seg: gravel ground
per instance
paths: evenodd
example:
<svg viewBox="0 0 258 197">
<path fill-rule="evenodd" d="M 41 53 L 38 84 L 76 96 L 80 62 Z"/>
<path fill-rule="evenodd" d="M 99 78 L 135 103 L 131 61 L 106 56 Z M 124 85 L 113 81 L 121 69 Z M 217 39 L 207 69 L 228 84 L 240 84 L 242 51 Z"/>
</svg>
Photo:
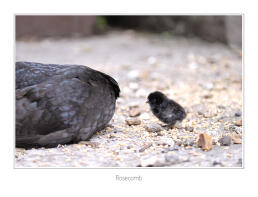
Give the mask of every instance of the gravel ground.
<svg viewBox="0 0 258 197">
<path fill-rule="evenodd" d="M 32 61 L 44 63 L 77 64 L 86 65 L 111 75 L 118 81 L 121 89 L 121 96 L 117 101 L 116 113 L 107 127 L 92 137 L 90 141 L 77 144 L 61 146 L 49 149 L 35 149 L 27 150 L 15 148 L 15 168 L 30 167 L 151 167 L 242 167 L 242 55 L 240 51 L 231 50 L 224 45 L 216 43 L 210 43 L 195 39 L 189 39 L 174 37 L 167 37 L 144 33 L 137 33 L 133 31 L 115 31 L 107 34 L 85 38 L 29 40 L 21 40 L 16 42 L 16 61 Z M 173 129 L 167 130 L 162 122 L 152 115 L 148 106 L 145 102 L 149 93 L 156 90 L 162 91 L 170 98 L 181 104 L 187 110 L 187 118 Z M 205 133 L 211 136 L 213 146 L 211 150 L 205 151 L 197 145 L 200 133 Z M 223 138 L 223 142 L 219 139 L 223 136 L 231 136 Z"/>
</svg>

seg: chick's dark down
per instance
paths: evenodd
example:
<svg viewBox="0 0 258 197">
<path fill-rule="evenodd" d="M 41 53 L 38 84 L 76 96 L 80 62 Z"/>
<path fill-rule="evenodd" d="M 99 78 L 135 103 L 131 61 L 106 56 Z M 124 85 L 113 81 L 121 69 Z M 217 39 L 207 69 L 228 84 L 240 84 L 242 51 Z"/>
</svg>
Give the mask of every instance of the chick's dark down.
<svg viewBox="0 0 258 197">
<path fill-rule="evenodd" d="M 161 92 L 157 91 L 150 93 L 148 97 L 148 102 L 154 115 L 161 121 L 171 126 L 175 125 L 177 121 L 181 122 L 186 116 L 186 113 L 183 107 L 174 101 L 175 100 L 170 99 L 165 95 Z"/>
<path fill-rule="evenodd" d="M 16 62 L 16 147 L 30 148 L 45 147 L 54 147 L 61 144 L 75 143 L 82 140 L 88 140 L 96 132 L 102 130 L 113 117 L 115 109 L 116 100 L 119 96 L 120 90 L 116 81 L 111 77 L 105 74 L 85 66 L 75 65 L 67 65 L 45 64 L 30 62 Z"/>
</svg>

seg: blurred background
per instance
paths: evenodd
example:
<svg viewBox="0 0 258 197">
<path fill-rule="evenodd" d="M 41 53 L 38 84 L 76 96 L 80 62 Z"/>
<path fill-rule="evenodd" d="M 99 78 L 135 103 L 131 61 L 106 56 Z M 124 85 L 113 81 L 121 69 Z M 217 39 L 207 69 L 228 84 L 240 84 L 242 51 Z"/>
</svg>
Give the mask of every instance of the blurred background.
<svg viewBox="0 0 258 197">
<path fill-rule="evenodd" d="M 178 35 L 176 36 L 197 37 L 212 42 L 220 42 L 228 45 L 232 47 L 236 47 L 241 48 L 242 44 L 242 15 L 226 16 L 196 16 L 198 15 L 190 16 L 138 16 L 118 16 L 114 15 L 108 16 L 62 16 L 58 15 L 54 16 L 36 16 L 16 15 L 16 38 L 18 39 L 26 37 L 44 37 L 51 36 L 49 37 L 70 36 L 88 36 L 103 33 L 115 28 L 136 30 L 141 31 L 145 31 L 162 34 L 164 36 L 171 36 Z"/>
</svg>

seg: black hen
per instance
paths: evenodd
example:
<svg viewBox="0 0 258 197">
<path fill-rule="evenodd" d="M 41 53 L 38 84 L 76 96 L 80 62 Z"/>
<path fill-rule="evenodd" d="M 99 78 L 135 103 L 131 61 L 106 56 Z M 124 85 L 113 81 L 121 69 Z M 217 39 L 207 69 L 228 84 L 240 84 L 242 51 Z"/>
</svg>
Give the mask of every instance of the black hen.
<svg viewBox="0 0 258 197">
<path fill-rule="evenodd" d="M 161 121 L 168 124 L 171 128 L 172 127 L 175 125 L 177 121 L 181 121 L 186 117 L 186 113 L 184 109 L 184 108 L 174 101 L 170 99 L 165 95 L 162 93 L 158 91 L 154 92 L 149 94 L 147 103 L 149 103 L 151 110 L 156 117 Z"/>
<path fill-rule="evenodd" d="M 29 62 L 16 62 L 16 147 L 30 148 L 35 147 L 54 147 L 61 144 L 75 143 L 82 140 L 88 140 L 96 132 L 104 129 L 113 116 L 115 109 L 116 98 L 119 97 L 120 90 L 116 81 L 111 77 L 105 74 L 85 66 L 73 65 L 67 65 L 45 64 Z"/>
</svg>

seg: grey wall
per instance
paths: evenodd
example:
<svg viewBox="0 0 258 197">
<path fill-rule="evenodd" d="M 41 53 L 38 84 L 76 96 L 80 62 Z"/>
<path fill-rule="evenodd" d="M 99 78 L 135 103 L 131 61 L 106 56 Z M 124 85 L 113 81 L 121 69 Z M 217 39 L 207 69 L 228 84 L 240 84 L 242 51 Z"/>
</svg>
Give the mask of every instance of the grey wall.
<svg viewBox="0 0 258 197">
<path fill-rule="evenodd" d="M 94 33 L 94 29 L 96 24 L 96 16 L 40 16 L 32 16 L 18 15 L 14 18 L 16 19 L 16 39 L 25 36 L 34 36 L 38 37 L 51 36 L 69 36 L 78 34 L 83 35 L 90 35 Z"/>
</svg>

